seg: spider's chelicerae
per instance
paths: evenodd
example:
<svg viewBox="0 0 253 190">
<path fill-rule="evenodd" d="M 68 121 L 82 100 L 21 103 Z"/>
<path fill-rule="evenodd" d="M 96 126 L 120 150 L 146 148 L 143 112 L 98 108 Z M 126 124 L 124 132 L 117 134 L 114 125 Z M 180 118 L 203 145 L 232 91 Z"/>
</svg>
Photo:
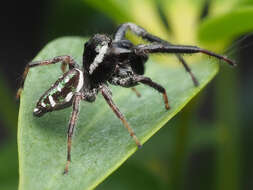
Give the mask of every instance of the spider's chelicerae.
<svg viewBox="0 0 253 190">
<path fill-rule="evenodd" d="M 80 67 L 70 55 L 58 56 L 48 60 L 32 62 L 28 64 L 23 75 L 23 79 L 21 87 L 18 92 L 19 97 L 29 68 L 39 66 L 53 64 L 60 62 L 62 63 L 62 69 L 64 73 L 39 99 L 33 113 L 34 115 L 39 117 L 46 113 L 72 106 L 73 109 L 69 123 L 68 130 L 67 155 L 67 161 L 64 172 L 67 174 L 71 158 L 71 141 L 75 125 L 78 118 L 80 100 L 91 102 L 95 101 L 97 93 L 101 92 L 105 100 L 110 107 L 126 128 L 138 147 L 142 147 L 133 130 L 129 125 L 126 119 L 112 100 L 112 95 L 107 85 L 110 84 L 133 89 L 139 97 L 139 94 L 133 86 L 143 84 L 155 89 L 163 95 L 164 104 L 166 109 L 169 109 L 168 99 L 165 88 L 144 75 L 144 66 L 148 58 L 149 54 L 162 53 L 174 53 L 190 75 L 195 86 L 199 83 L 180 54 L 202 53 L 223 60 L 233 66 L 236 64 L 234 62 L 223 56 L 195 46 L 174 45 L 149 33 L 144 29 L 132 23 L 125 23 L 120 25 L 113 38 L 104 34 L 96 34 L 84 44 L 83 63 L 83 67 Z M 130 41 L 125 38 L 125 34 L 128 29 L 150 43 L 135 45 Z M 66 73 L 65 71 L 67 64 L 69 69 Z"/>
</svg>

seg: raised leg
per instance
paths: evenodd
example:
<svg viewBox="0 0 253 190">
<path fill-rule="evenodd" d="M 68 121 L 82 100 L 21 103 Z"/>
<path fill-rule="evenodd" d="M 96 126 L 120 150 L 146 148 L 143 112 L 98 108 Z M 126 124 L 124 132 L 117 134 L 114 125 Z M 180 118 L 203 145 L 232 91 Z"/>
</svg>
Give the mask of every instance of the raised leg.
<svg viewBox="0 0 253 190">
<path fill-rule="evenodd" d="M 165 88 L 158 84 L 152 81 L 150 78 L 142 76 L 135 76 L 134 79 L 135 82 L 139 82 L 143 84 L 147 85 L 153 88 L 159 92 L 163 94 L 163 96 L 165 107 L 167 110 L 171 108 L 170 107 L 168 103 L 168 99 L 167 94 Z"/>
<path fill-rule="evenodd" d="M 185 54 L 202 53 L 216 58 L 222 60 L 226 62 L 232 66 L 236 66 L 236 64 L 231 60 L 226 57 L 215 53 L 198 47 L 196 46 L 175 45 L 171 45 L 155 43 L 150 43 L 152 44 L 143 45 L 139 45 L 135 47 L 135 50 L 136 54 L 143 54 L 156 53 L 176 53 Z"/>
<path fill-rule="evenodd" d="M 67 55 L 63 55 L 65 56 L 58 56 L 53 58 L 53 59 L 41 61 L 37 61 L 28 63 L 22 76 L 20 87 L 17 92 L 16 96 L 17 100 L 19 98 L 23 88 L 25 80 L 30 68 L 33 67 L 45 65 L 56 64 L 54 63 L 62 62 L 62 66 L 61 68 L 64 73 L 66 69 L 67 64 L 68 66 L 69 64 L 69 69 L 71 69 L 77 67 L 79 67 L 78 66 L 72 57 Z"/>
<path fill-rule="evenodd" d="M 82 96 L 80 94 L 76 94 L 73 101 L 73 109 L 71 117 L 69 122 L 68 133 L 67 150 L 67 162 L 65 166 L 64 173 L 65 174 L 67 174 L 69 169 L 69 165 L 71 161 L 71 151 L 72 137 L 76 123 L 78 118 L 79 110 L 80 100 L 81 102 Z"/>
<path fill-rule="evenodd" d="M 112 98 L 111 94 L 107 86 L 103 85 L 101 91 L 102 94 L 108 104 L 116 115 L 122 122 L 125 127 L 128 131 L 130 135 L 133 139 L 138 147 L 139 148 L 141 147 L 141 143 L 140 142 L 136 136 L 133 130 L 128 123 L 126 119 L 122 113 L 120 111 L 113 101 Z"/>
<path fill-rule="evenodd" d="M 150 42 L 156 42 L 170 45 L 172 44 L 160 38 L 149 33 L 143 28 L 133 23 L 125 23 L 121 25 L 120 25 L 116 33 L 115 34 L 114 39 L 115 41 L 119 41 L 125 39 L 125 35 L 127 30 L 129 29 L 130 30 L 135 34 Z M 190 75 L 195 86 L 198 86 L 199 84 L 196 78 L 189 67 L 186 62 L 181 55 L 177 54 L 176 55 L 176 56 L 180 62 L 181 62 L 185 69 Z"/>
</svg>

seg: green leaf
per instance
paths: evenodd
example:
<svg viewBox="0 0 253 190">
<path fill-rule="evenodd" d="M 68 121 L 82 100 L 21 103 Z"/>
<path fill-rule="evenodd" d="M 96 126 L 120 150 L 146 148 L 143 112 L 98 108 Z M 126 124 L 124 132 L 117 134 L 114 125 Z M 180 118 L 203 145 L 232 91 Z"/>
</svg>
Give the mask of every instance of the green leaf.
<svg viewBox="0 0 253 190">
<path fill-rule="evenodd" d="M 120 121 L 110 109 L 100 94 L 97 97 L 95 103 L 81 102 L 81 110 L 73 141 L 72 152 L 72 160 L 68 175 L 62 175 L 66 160 L 66 137 L 68 121 L 71 113 L 71 108 L 66 109 L 46 114 L 41 118 L 34 117 L 32 113 L 36 102 L 39 98 L 61 74 L 60 65 L 43 66 L 30 69 L 21 98 L 19 114 L 18 132 L 20 177 L 19 190 L 42 189 L 73 189 L 77 190 L 90 189 L 96 186 L 115 170 L 131 155 L 137 150 L 137 147 Z M 166 111 L 160 94 L 146 86 L 141 85 L 136 88 L 142 93 L 142 98 L 137 98 L 135 94 L 129 89 L 120 87 L 112 87 L 113 99 L 127 119 L 143 144 L 146 141 L 164 125 L 169 120 L 213 78 L 218 70 L 217 64 L 212 64 L 207 59 L 206 61 L 193 64 L 191 66 L 201 85 L 197 88 L 194 87 L 190 78 L 181 65 L 169 65 L 156 64 L 150 61 L 147 64 L 147 69 L 146 76 L 148 76 L 165 87 L 168 93 L 171 110 Z M 81 64 L 84 38 L 74 37 L 64 37 L 56 40 L 48 44 L 38 55 L 34 60 L 43 60 L 51 58 L 58 55 L 72 55 L 79 64 Z"/>
<path fill-rule="evenodd" d="M 126 1 L 105 0 L 102 1 L 98 0 L 97 0 L 83 0 L 83 2 L 92 7 L 95 9 L 99 10 L 107 15 L 112 19 L 118 21 L 116 22 L 120 23 L 128 21 L 131 21 L 132 19 L 131 15 L 127 14 L 128 6 L 128 2 Z"/>
<path fill-rule="evenodd" d="M 162 189 L 162 180 L 157 176 L 145 167 L 144 166 L 134 162 L 130 163 L 129 162 L 120 167 L 120 169 L 115 172 L 106 180 L 100 185 L 98 186 L 97 190 L 110 190 L 114 189 L 127 190 L 136 190 L 143 189 L 147 190 Z M 131 179 L 129 179 L 129 176 L 131 176 Z"/>
<path fill-rule="evenodd" d="M 242 34 L 244 34 L 253 30 L 253 24 L 252 20 L 253 16 L 253 8 L 252 6 L 250 7 L 242 7 L 231 11 L 225 14 L 224 14 L 207 19 L 200 25 L 198 33 L 199 40 L 202 42 L 211 43 L 215 43 L 218 41 L 231 40 L 236 37 Z"/>
</svg>

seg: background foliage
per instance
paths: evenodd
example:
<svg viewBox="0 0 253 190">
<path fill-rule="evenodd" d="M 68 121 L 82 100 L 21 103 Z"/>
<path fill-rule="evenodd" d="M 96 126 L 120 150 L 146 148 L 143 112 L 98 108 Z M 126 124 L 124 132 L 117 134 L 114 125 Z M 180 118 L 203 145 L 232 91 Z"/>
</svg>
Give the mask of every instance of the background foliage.
<svg viewBox="0 0 253 190">
<path fill-rule="evenodd" d="M 238 61 L 238 66 L 235 70 L 222 65 L 221 71 L 215 81 L 186 107 L 183 112 L 179 114 L 149 141 L 145 144 L 144 148 L 133 156 L 118 170 L 101 184 L 96 189 L 249 189 L 253 188 L 252 179 L 253 173 L 251 161 L 253 156 L 250 148 L 253 143 L 251 136 L 253 131 L 251 127 L 252 119 L 253 102 L 251 98 L 253 94 L 252 81 L 252 37 L 246 34 L 253 30 L 252 16 L 253 12 L 253 0 L 169 0 L 130 0 L 126 1 L 112 0 L 97 1 L 91 0 L 78 0 L 74 1 L 62 0 L 55 1 L 37 1 L 33 4 L 17 3 L 6 8 L 13 11 L 4 12 L 3 22 L 6 26 L 2 31 L 2 48 L 0 72 L 0 122 L 1 126 L 0 133 L 0 189 L 17 189 L 18 180 L 17 147 L 16 143 L 17 103 L 13 97 L 18 84 L 19 77 L 26 63 L 31 60 L 42 46 L 56 37 L 68 35 L 81 35 L 88 36 L 94 33 L 112 33 L 118 24 L 127 21 L 132 21 L 146 28 L 151 32 L 175 43 L 194 44 L 220 52 L 224 52 Z M 194 62 L 199 59 L 198 56 L 185 57 L 188 62 Z M 158 57 L 158 61 L 163 61 L 164 57 Z M 171 64 L 178 64 L 173 58 Z"/>
</svg>

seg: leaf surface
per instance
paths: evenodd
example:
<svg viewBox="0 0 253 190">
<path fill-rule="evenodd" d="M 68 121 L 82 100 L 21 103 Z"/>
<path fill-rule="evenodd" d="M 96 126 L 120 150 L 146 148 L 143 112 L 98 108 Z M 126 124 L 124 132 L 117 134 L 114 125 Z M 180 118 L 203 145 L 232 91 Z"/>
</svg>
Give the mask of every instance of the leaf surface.
<svg viewBox="0 0 253 190">
<path fill-rule="evenodd" d="M 45 114 L 43 117 L 38 118 L 33 116 L 32 112 L 38 99 L 57 79 L 61 75 L 60 64 L 56 65 L 43 66 L 30 69 L 25 84 L 24 90 L 21 97 L 18 126 L 18 134 L 20 177 L 19 190 L 42 189 L 51 189 L 58 190 L 73 189 L 78 190 L 91 189 L 95 187 L 116 169 L 131 155 L 138 149 L 119 119 L 113 113 L 100 94 L 94 103 L 82 102 L 79 120 L 76 128 L 72 146 L 72 160 L 68 175 L 62 175 L 66 161 L 66 138 L 68 121 L 70 117 L 71 108 L 69 108 Z M 191 68 L 201 84 L 198 88 L 194 87 L 189 76 L 180 64 L 158 64 L 151 61 L 146 63 L 146 76 L 148 76 L 165 87 L 167 91 L 171 108 L 168 112 L 165 110 L 162 98 L 160 94 L 146 86 L 140 85 L 136 88 L 142 93 L 142 98 L 137 98 L 135 94 L 129 89 L 120 87 L 111 87 L 113 94 L 113 99 L 127 119 L 143 144 L 146 141 L 164 125 L 169 120 L 178 112 L 214 77 L 218 70 L 218 64 L 212 63 L 210 58 L 202 62 L 191 64 Z M 36 56 L 34 60 L 45 60 L 60 55 L 72 55 L 77 62 L 81 65 L 83 46 L 86 38 L 74 37 L 65 37 L 56 40 L 50 43 Z"/>
</svg>

